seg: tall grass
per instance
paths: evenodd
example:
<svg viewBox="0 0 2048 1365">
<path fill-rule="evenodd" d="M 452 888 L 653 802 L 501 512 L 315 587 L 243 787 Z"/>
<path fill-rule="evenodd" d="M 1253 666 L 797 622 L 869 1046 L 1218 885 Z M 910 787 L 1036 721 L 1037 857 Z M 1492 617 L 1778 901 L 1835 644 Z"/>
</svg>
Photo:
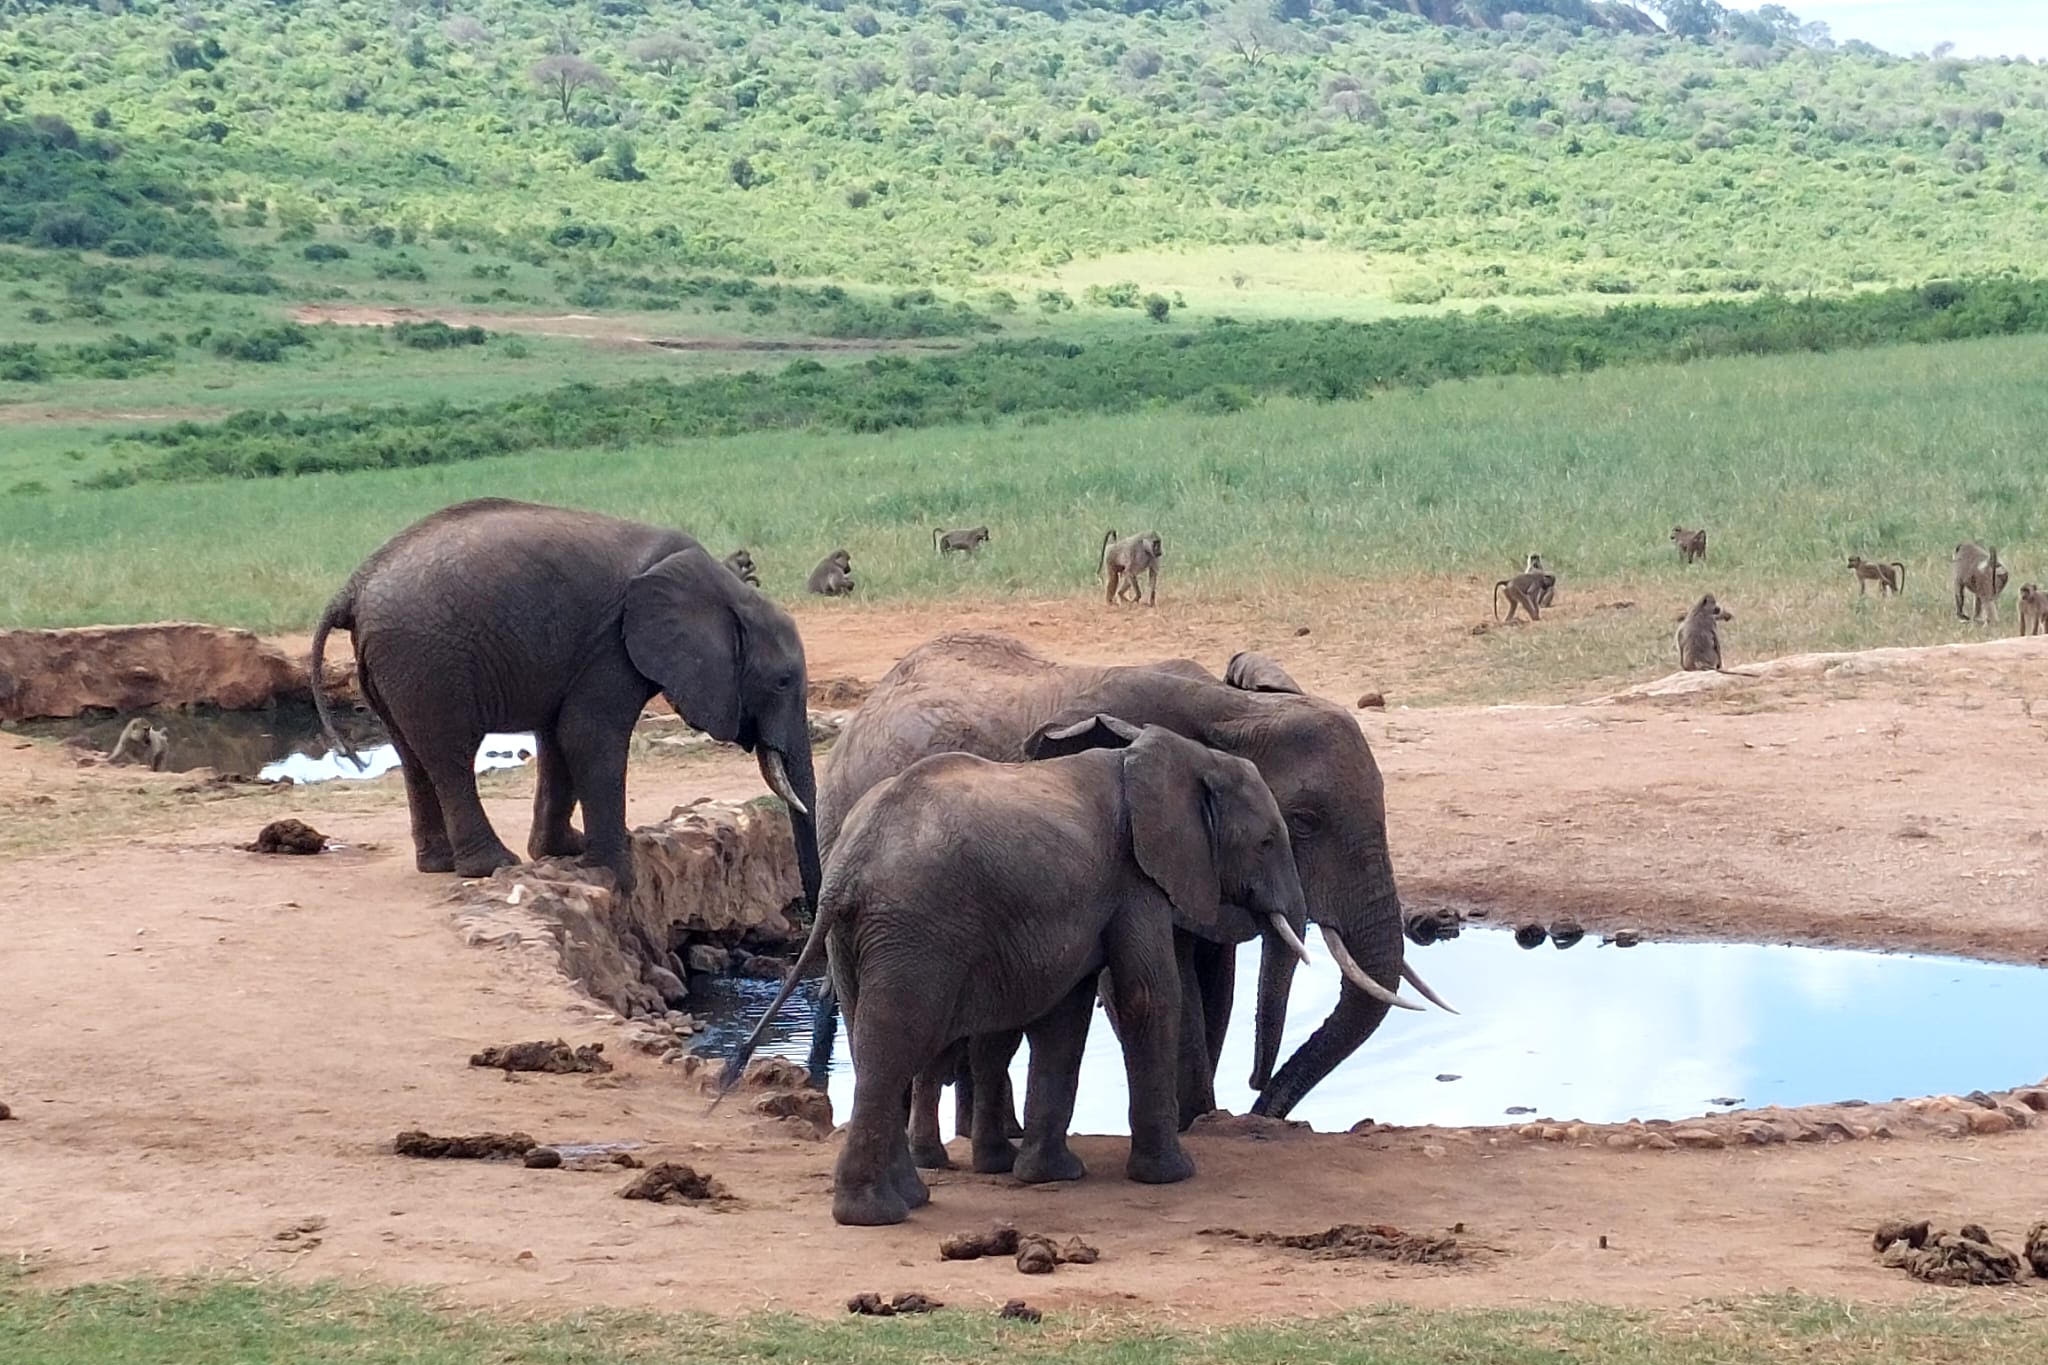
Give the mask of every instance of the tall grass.
<svg viewBox="0 0 2048 1365">
<path fill-rule="evenodd" d="M 1847 585 L 1839 558 L 1850 551 L 1908 562 L 1912 599 L 1932 609 L 1950 548 L 1966 536 L 2002 546 L 2019 579 L 2039 575 L 2048 549 L 2048 465 L 2038 455 L 2048 420 L 2048 339 L 2016 338 L 1824 356 L 1722 360 L 1558 378 L 1486 379 L 1329 405 L 1281 398 L 1229 416 L 1166 411 L 992 428 L 873 435 L 776 433 L 372 472 L 0 497 L 0 625 L 48 625 L 194 616 L 272 630 L 307 626 L 359 557 L 419 514 L 485 493 L 568 503 L 685 527 L 717 550 L 750 545 L 769 591 L 789 599 L 826 549 L 849 547 L 867 598 L 1081 592 L 1092 582 L 1101 531 L 1160 530 L 1175 591 L 1284 587 L 1308 577 L 1371 578 L 1448 573 L 1496 577 L 1534 547 L 1573 582 L 1680 576 L 1666 537 L 1674 522 L 1713 528 L 1712 578 L 1758 590 Z M 976 563 L 933 557 L 931 527 L 987 523 L 995 541 Z"/>
</svg>

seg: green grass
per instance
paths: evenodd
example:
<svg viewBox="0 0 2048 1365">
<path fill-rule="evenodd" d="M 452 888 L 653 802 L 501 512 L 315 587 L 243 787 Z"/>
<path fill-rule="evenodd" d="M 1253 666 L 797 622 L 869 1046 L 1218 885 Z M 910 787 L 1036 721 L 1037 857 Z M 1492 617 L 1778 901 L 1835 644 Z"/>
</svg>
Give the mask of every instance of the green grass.
<svg viewBox="0 0 2048 1365">
<path fill-rule="evenodd" d="M 2048 471 L 2038 457 L 2038 432 L 2048 428 L 2048 338 L 2022 338 L 1454 383 L 1340 404 L 1274 398 L 1248 411 L 1213 417 L 1175 411 L 870 436 L 782 433 L 531 455 L 389 471 L 0 497 L 0 619 L 26 626 L 196 617 L 268 630 L 305 628 L 362 555 L 412 519 L 449 502 L 486 493 L 576 504 L 683 527 L 717 550 L 750 545 L 771 594 L 794 600 L 811 565 L 835 544 L 850 548 L 868 600 L 1091 592 L 1101 529 L 1157 528 L 1167 542 L 1167 594 L 1252 592 L 1291 598 L 1304 582 L 1356 583 L 1500 577 L 1534 547 L 1561 573 L 1574 618 L 1473 643 L 1501 660 L 1510 691 L 1633 673 L 1668 657 L 1667 607 L 1708 586 L 1739 613 L 1731 644 L 1739 659 L 1803 649 L 1973 638 L 1946 610 L 1946 556 L 1959 539 L 2000 545 L 2019 582 L 2048 576 Z M 1855 605 L 1841 559 L 1850 551 L 1908 563 L 1907 600 Z M 976 563 L 932 556 L 930 528 L 988 522 L 995 541 Z M 1674 522 L 1713 528 L 1711 565 L 1682 570 L 1665 537 Z M 1644 604 L 1637 614 L 1583 612 L 1589 587 Z M 1434 609 L 1465 621 L 1485 613 L 1478 589 Z"/>
<path fill-rule="evenodd" d="M 0 1287 L 0 1356 L 14 1365 L 221 1365 L 225 1362 L 447 1365 L 487 1360 L 507 1365 L 750 1365 L 754 1362 L 833 1361 L 851 1365 L 1056 1361 L 1066 1365 L 1299 1365 L 1440 1365 L 1447 1361 L 1509 1365 L 1717 1365 L 1732 1361 L 1859 1365 L 1877 1359 L 1960 1365 L 2024 1360 L 2037 1351 L 2045 1325 L 2040 1310 L 1979 1307 L 1957 1298 L 1901 1307 L 1875 1307 L 1791 1296 L 1702 1305 L 1674 1314 L 1591 1307 L 1433 1311 L 1387 1306 L 1321 1319 L 1209 1329 L 1156 1327 L 1131 1319 L 1051 1315 L 1040 1325 L 1003 1323 L 988 1309 L 948 1309 L 929 1316 L 878 1321 L 760 1316 L 739 1321 L 594 1310 L 559 1317 L 439 1310 L 421 1296 L 323 1286 L 294 1288 L 206 1280 L 185 1284 L 127 1283 L 50 1291 Z"/>
</svg>

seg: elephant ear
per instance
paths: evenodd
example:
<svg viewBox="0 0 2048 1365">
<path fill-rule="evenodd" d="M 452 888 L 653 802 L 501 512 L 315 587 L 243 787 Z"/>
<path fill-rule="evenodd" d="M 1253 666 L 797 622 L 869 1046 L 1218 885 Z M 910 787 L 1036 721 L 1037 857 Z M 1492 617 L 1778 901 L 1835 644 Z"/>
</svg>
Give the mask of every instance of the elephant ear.
<svg viewBox="0 0 2048 1365">
<path fill-rule="evenodd" d="M 1215 813 L 1204 760 L 1206 752 L 1199 744 L 1156 727 L 1148 727 L 1124 758 L 1124 783 L 1135 858 L 1142 872 L 1170 898 L 1179 924 L 1205 937 L 1220 939 L 1226 935 L 1215 855 Z"/>
<path fill-rule="evenodd" d="M 1114 749 L 1130 747 L 1141 735 L 1140 729 L 1118 718 L 1103 714 L 1091 714 L 1077 721 L 1056 720 L 1040 727 L 1024 743 L 1026 757 L 1033 760 L 1061 757 L 1097 749 Z"/>
<path fill-rule="evenodd" d="M 739 737 L 742 718 L 740 687 L 742 647 L 739 619 L 732 604 L 738 580 L 702 548 L 693 547 L 668 556 L 628 582 L 623 613 L 623 638 L 633 666 L 656 684 L 689 725 L 727 743 Z"/>
</svg>

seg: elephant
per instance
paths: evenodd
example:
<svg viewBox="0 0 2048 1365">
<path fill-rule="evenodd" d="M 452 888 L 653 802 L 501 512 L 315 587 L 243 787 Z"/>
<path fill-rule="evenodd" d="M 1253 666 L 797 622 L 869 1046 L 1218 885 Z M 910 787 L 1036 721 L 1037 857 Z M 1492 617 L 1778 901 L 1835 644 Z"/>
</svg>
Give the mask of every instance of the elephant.
<svg viewBox="0 0 2048 1365">
<path fill-rule="evenodd" d="M 352 758 L 355 751 L 336 735 L 321 676 L 328 633 L 345 627 L 353 639 L 362 694 L 386 726 L 402 762 L 418 870 L 481 876 L 518 861 L 494 833 L 477 796 L 473 758 L 486 732 L 531 730 L 536 737 L 537 780 L 528 852 L 533 857 L 577 855 L 612 872 L 622 892 L 637 882 L 624 816 L 628 737 L 645 704 L 658 692 L 695 728 L 754 753 L 765 781 L 789 808 L 804 898 L 814 908 L 820 873 L 804 650 L 792 619 L 685 534 L 584 511 L 491 498 L 445 507 L 398 533 L 364 560 L 324 611 L 311 643 L 311 686 L 327 740 Z M 569 823 L 580 802 L 584 832 Z"/>
<path fill-rule="evenodd" d="M 825 870 L 818 912 L 804 947 L 770 1009 L 721 1075 L 726 1087 L 735 1082 L 771 1020 L 828 943 L 832 977 L 846 1012 L 857 1070 L 848 1135 L 835 1169 L 834 1219 L 854 1226 L 898 1223 L 930 1197 L 912 1162 L 905 1129 L 910 1082 L 958 1040 L 1023 1029 L 1032 1042 L 1022 1147 L 1002 1164 L 1027 1183 L 1078 1179 L 1086 1172 L 1065 1142 L 1098 980 L 1106 968 L 1128 1075 L 1131 1136 L 1126 1175 L 1144 1183 L 1172 1183 L 1195 1173 L 1178 1137 L 1179 974 L 1174 940 L 1176 924 L 1221 937 L 1263 934 L 1281 966 L 1260 984 L 1258 1066 L 1269 1069 L 1277 1057 L 1294 963 L 1305 958 L 1306 905 L 1279 805 L 1254 765 L 1157 726 L 1140 729 L 1098 714 L 1055 732 L 1077 752 L 1035 763 L 1003 764 L 960 752 L 931 755 L 873 786 L 848 815 Z M 975 1125 L 977 1155 L 1009 1143 L 991 1113 L 978 1113 Z M 986 1111 L 1002 1098 L 998 1084 L 978 1087 Z"/>
<path fill-rule="evenodd" d="M 1307 1093 L 1376 1031 L 1390 1007 L 1423 1008 L 1396 991 L 1404 978 L 1431 1003 L 1449 1009 L 1404 960 L 1402 915 L 1387 843 L 1382 777 L 1362 732 L 1341 708 L 1323 699 L 1282 691 L 1251 691 L 1230 686 L 1190 659 L 1107 667 L 1058 665 L 1007 635 L 958 631 L 932 639 L 901 658 L 849 720 L 835 743 L 820 790 L 819 834 L 827 855 L 853 807 L 866 791 L 929 754 L 955 749 L 1002 762 L 1028 758 L 1034 736 L 1101 712 L 1138 725 L 1158 725 L 1255 763 L 1286 817 L 1310 920 L 1319 926 L 1345 981 L 1338 1003 L 1319 1029 L 1270 1077 L 1255 1078 L 1255 1113 L 1284 1118 Z M 1184 982 L 1183 1049 L 1205 1038 L 1208 1052 L 1182 1058 L 1181 1126 L 1214 1107 L 1213 1076 L 1225 1034 L 1234 985 L 1235 939 L 1217 936 L 1196 945 Z M 814 1026 L 812 1073 L 822 1078 L 829 1064 L 835 1004 L 822 996 Z"/>
</svg>

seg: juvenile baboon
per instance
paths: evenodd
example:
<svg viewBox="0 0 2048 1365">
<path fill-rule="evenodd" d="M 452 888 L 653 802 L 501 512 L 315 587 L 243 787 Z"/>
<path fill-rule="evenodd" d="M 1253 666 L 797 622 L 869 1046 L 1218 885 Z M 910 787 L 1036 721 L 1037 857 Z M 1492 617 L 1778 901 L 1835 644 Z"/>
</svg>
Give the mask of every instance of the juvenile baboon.
<svg viewBox="0 0 2048 1365">
<path fill-rule="evenodd" d="M 153 771 L 161 771 L 167 761 L 168 741 L 167 733 L 152 723 L 138 717 L 126 722 L 108 759 L 109 764 L 144 763 Z"/>
<path fill-rule="evenodd" d="M 2019 600 L 2020 635 L 2048 634 L 2048 592 L 2029 582 L 2020 589 Z"/>
<path fill-rule="evenodd" d="M 1881 597 L 1888 592 L 1895 595 L 1902 594 L 1905 575 L 1905 567 L 1902 562 L 1893 561 L 1888 563 L 1867 561 L 1858 555 L 1850 555 L 1846 565 L 1854 574 L 1858 583 L 1859 597 L 1867 595 L 1868 582 L 1879 581 Z"/>
<path fill-rule="evenodd" d="M 1997 601 L 2009 583 L 2009 569 L 1999 563 L 1996 548 L 1987 550 L 1973 542 L 1963 542 L 1955 548 L 1952 566 L 1952 583 L 1957 619 L 1994 622 L 1997 618 Z M 1966 589 L 1974 599 L 1974 610 L 1967 615 L 1964 611 L 1964 596 Z"/>
<path fill-rule="evenodd" d="M 806 590 L 811 593 L 830 596 L 849 595 L 855 590 L 856 584 L 852 576 L 849 552 L 841 547 L 828 555 L 816 566 L 807 579 Z"/>
<path fill-rule="evenodd" d="M 1541 590 L 1538 600 L 1538 606 L 1548 609 L 1553 605 L 1556 587 L 1555 576 L 1551 575 L 1551 582 Z M 1526 557 L 1524 573 L 1544 573 L 1544 568 L 1540 553 L 1530 551 Z"/>
<path fill-rule="evenodd" d="M 1705 594 L 1687 613 L 1679 625 L 1676 640 L 1680 669 L 1686 671 L 1723 671 L 1717 623 L 1733 621 L 1733 615 L 1720 607 L 1713 595 Z"/>
<path fill-rule="evenodd" d="M 936 552 L 942 557 L 956 551 L 972 556 L 980 546 L 989 542 L 991 538 L 988 526 L 984 525 L 975 528 L 947 531 L 935 527 L 932 533 Z"/>
<path fill-rule="evenodd" d="M 1099 558 L 1098 571 L 1107 575 L 1106 604 L 1114 605 L 1127 594 L 1132 602 L 1142 598 L 1137 581 L 1139 573 L 1147 574 L 1150 593 L 1149 605 L 1156 607 L 1156 589 L 1159 561 L 1163 554 L 1162 540 L 1156 532 L 1142 533 L 1120 540 L 1113 528 L 1104 534 Z"/>
<path fill-rule="evenodd" d="M 1240 690 L 1302 694 L 1303 690 L 1276 660 L 1265 654 L 1251 651 L 1242 651 L 1232 656 L 1226 667 L 1224 679 L 1227 685 Z"/>
<path fill-rule="evenodd" d="M 742 547 L 729 554 L 723 561 L 726 567 L 742 581 L 757 588 L 760 586 L 754 561 L 746 548 Z"/>
<path fill-rule="evenodd" d="M 1492 598 L 1493 611 L 1496 621 L 1501 621 L 1499 603 L 1504 593 L 1510 605 L 1506 620 L 1509 624 L 1515 620 L 1518 609 L 1526 614 L 1531 621 L 1540 620 L 1539 607 L 1554 594 L 1555 576 L 1546 572 L 1525 572 L 1497 582 L 1494 587 Z"/>
<path fill-rule="evenodd" d="M 1670 538 L 1680 554 L 1682 562 L 1688 564 L 1698 561 L 1704 561 L 1707 556 L 1708 533 L 1705 529 L 1689 530 L 1680 526 L 1674 526 Z"/>
</svg>

